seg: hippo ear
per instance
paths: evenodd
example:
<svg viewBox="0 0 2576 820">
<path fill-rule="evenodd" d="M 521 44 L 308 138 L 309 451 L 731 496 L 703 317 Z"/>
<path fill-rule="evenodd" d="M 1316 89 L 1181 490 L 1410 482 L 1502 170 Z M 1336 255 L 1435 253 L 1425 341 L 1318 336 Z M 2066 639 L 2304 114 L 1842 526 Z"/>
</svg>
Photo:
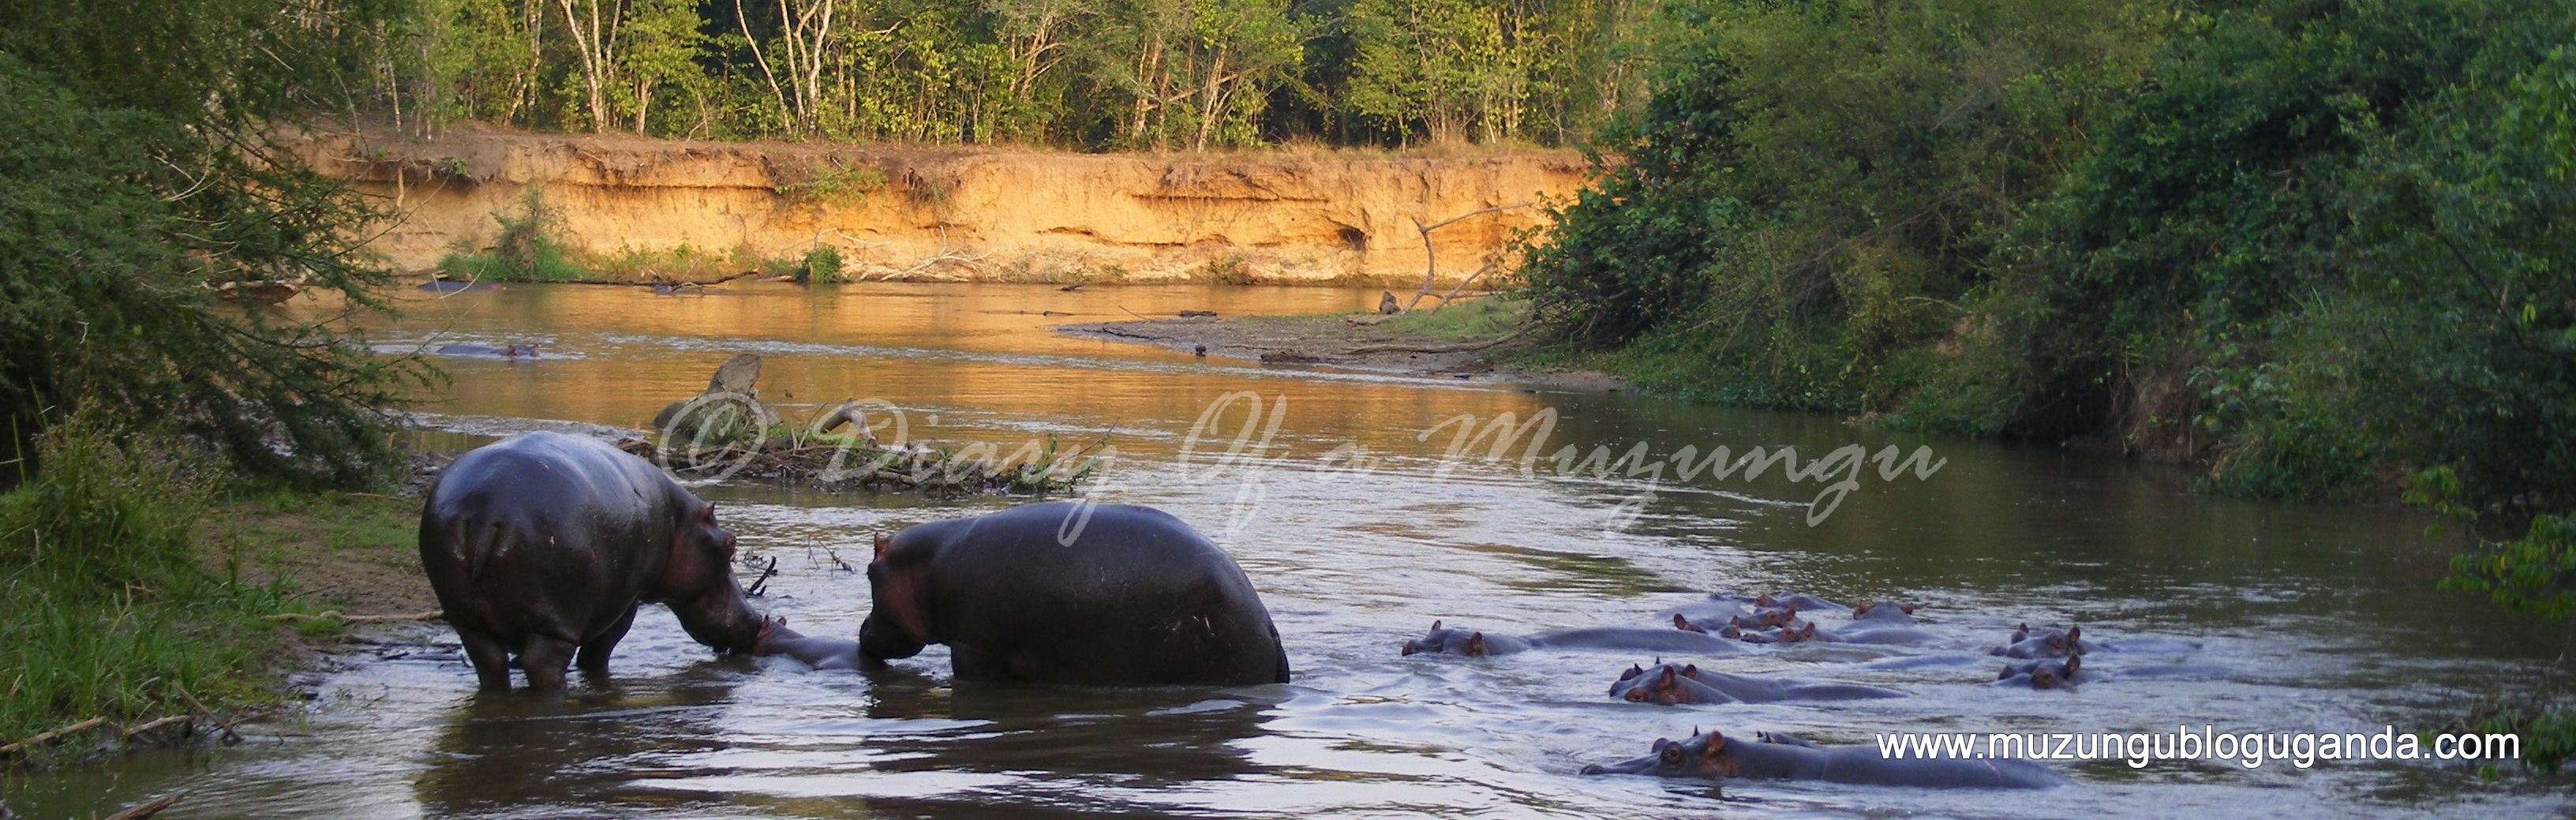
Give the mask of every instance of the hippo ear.
<svg viewBox="0 0 2576 820">
<path fill-rule="evenodd" d="M 1866 615 L 1876 605 L 1868 603 L 1864 603 L 1855 607 L 1851 614 L 1856 619 Z"/>
<path fill-rule="evenodd" d="M 1471 633 L 1466 645 L 1464 654 L 1471 656 L 1483 656 L 1489 654 L 1484 635 L 1480 632 Z"/>
<path fill-rule="evenodd" d="M 2072 656 L 2063 664 L 2065 677 L 2071 678 L 2079 671 L 2081 664 L 2081 654 Z"/>
<path fill-rule="evenodd" d="M 1697 679 L 1699 670 L 1698 671 L 1695 664 L 1688 664 L 1684 668 L 1681 673 L 1686 677 Z"/>
<path fill-rule="evenodd" d="M 880 533 L 875 536 L 873 544 L 874 554 L 877 559 L 883 559 L 891 548 L 891 538 L 887 535 Z"/>
<path fill-rule="evenodd" d="M 1662 688 L 1669 688 L 1675 685 L 1676 670 L 1670 665 L 1660 666 L 1661 672 L 1657 685 Z"/>
<path fill-rule="evenodd" d="M 1689 623 L 1686 617 L 1679 613 L 1675 613 L 1672 618 L 1672 622 L 1676 629 L 1687 631 L 1699 631 Z"/>
<path fill-rule="evenodd" d="M 1899 609 L 1905 614 L 1911 615 L 1916 609 L 1915 605 L 1907 604 L 1900 604 Z"/>
<path fill-rule="evenodd" d="M 2066 640 L 2071 644 L 2080 639 L 2080 625 L 2071 626 L 2065 636 Z"/>
<path fill-rule="evenodd" d="M 1431 628 L 1432 631 L 1436 632 L 1442 629 L 1443 621 L 1436 619 Z"/>
</svg>

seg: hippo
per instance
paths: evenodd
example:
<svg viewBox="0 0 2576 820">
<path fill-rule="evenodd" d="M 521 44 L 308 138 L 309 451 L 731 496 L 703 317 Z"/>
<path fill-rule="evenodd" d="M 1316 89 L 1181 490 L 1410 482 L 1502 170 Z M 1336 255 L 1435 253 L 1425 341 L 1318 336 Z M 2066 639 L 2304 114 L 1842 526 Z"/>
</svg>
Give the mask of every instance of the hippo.
<svg viewBox="0 0 2576 820">
<path fill-rule="evenodd" d="M 1876 746 L 1820 747 L 1776 733 L 1762 733 L 1749 740 L 1732 740 L 1715 731 L 1702 734 L 1696 733 L 1680 742 L 1658 738 L 1652 745 L 1653 754 L 1618 763 L 1584 766 L 1581 774 L 1638 774 L 1723 781 L 1733 778 L 1802 779 L 1854 784 L 1938 788 L 2052 788 L 2069 783 L 2066 777 L 2039 763 L 2016 759 L 1898 758 L 1884 756 Z"/>
<path fill-rule="evenodd" d="M 1609 695 L 1632 702 L 1650 702 L 1668 705 L 1688 703 L 1760 703 L 1793 700 L 1842 700 L 1903 697 L 1903 693 L 1877 687 L 1846 684 L 1791 684 L 1700 669 L 1695 665 L 1660 663 L 1652 670 L 1632 665 L 1611 688 Z"/>
<path fill-rule="evenodd" d="M 773 621 L 754 654 L 786 654 L 818 668 L 884 669 L 887 660 L 911 657 L 931 642 L 949 645 L 957 679 L 1087 685 L 1251 685 L 1289 682 L 1291 669 L 1274 624 L 1249 579 L 1231 557 L 1188 525 L 1164 511 L 1137 506 L 1055 502 L 1025 505 L 981 516 L 920 524 L 875 540 L 875 557 L 867 569 L 874 604 L 855 641 L 803 636 Z"/>
<path fill-rule="evenodd" d="M 732 571 L 737 538 L 716 524 L 713 508 L 643 460 L 593 438 L 537 431 L 468 452 L 447 467 L 427 494 L 419 532 L 420 562 L 484 689 L 507 690 L 514 655 L 532 690 L 561 690 L 569 663 L 592 675 L 605 675 L 611 652 L 629 629 L 640 603 L 666 603 L 692 638 L 723 653 L 751 651 L 762 621 L 748 606 Z"/>
<path fill-rule="evenodd" d="M 2082 655 L 2068 656 L 2064 661 L 2036 660 L 2025 663 L 2008 663 L 1998 675 L 1995 686 L 2024 685 L 2034 689 L 2068 688 L 2095 680 L 2095 676 L 2085 672 L 2082 667 Z"/>
<path fill-rule="evenodd" d="M 2097 650 L 2099 646 L 2082 640 L 2080 626 L 2073 626 L 2063 632 L 2033 632 L 2025 623 L 2018 626 L 2006 645 L 1992 649 L 1989 654 L 2020 659 L 2050 658 L 2084 654 Z"/>
<path fill-rule="evenodd" d="M 1922 644 L 1938 642 L 1942 639 L 1933 633 L 1912 627 L 1919 622 L 1912 616 L 1915 607 L 1891 601 L 1882 601 L 1854 607 L 1850 624 L 1837 627 L 1820 636 L 1821 640 L 1833 642 L 1888 645 L 1897 644 Z"/>
<path fill-rule="evenodd" d="M 516 359 L 524 357 L 532 359 L 538 357 L 538 345 L 534 343 L 522 345 L 514 344 L 498 347 L 483 345 L 454 344 L 439 347 L 434 352 L 439 355 L 467 357 L 486 357 Z"/>
<path fill-rule="evenodd" d="M 1852 609 L 1851 618 L 1856 623 L 1868 623 L 1906 625 L 1911 625 L 1917 622 L 1912 616 L 1915 606 L 1889 601 L 1879 602 L 1862 604 Z"/>
<path fill-rule="evenodd" d="M 1794 627 L 1787 624 L 1769 627 L 1731 624 L 1720 628 L 1717 634 L 1721 637 L 1757 644 L 1810 642 L 1821 640 L 1817 625 L 1811 622 L 1796 621 Z"/>
<path fill-rule="evenodd" d="M 1595 627 L 1552 630 L 1524 636 L 1491 635 L 1478 631 L 1446 627 L 1436 619 L 1426 637 L 1404 643 L 1401 654 L 1452 654 L 1477 657 L 1518 653 L 1537 647 L 1662 652 L 1730 653 L 1743 651 L 1727 642 L 1704 634 L 1663 629 L 1624 627 Z"/>
</svg>

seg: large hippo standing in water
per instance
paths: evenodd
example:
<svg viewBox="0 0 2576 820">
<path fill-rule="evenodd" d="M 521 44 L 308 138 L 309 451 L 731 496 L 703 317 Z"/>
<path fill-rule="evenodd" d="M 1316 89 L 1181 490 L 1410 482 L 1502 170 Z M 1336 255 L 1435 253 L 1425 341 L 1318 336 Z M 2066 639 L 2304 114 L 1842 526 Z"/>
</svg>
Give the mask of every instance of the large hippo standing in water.
<svg viewBox="0 0 2576 820">
<path fill-rule="evenodd" d="M 1026 505 L 988 515 L 920 524 L 879 539 L 868 572 L 874 604 L 856 642 L 803 636 L 777 625 L 764 632 L 759 653 L 791 655 L 819 668 L 882 668 L 888 659 L 911 657 L 931 642 L 949 645 L 956 678 L 1092 685 L 1255 684 L 1288 682 L 1291 670 L 1270 617 L 1245 573 L 1223 550 L 1170 514 L 1146 507 L 1059 502 Z"/>
<path fill-rule="evenodd" d="M 752 650 L 762 622 L 749 608 L 731 570 L 737 539 L 715 524 L 713 508 L 643 460 L 588 437 L 538 431 L 469 452 L 448 467 L 428 493 L 419 531 L 422 566 L 485 689 L 508 689 L 513 655 L 534 690 L 560 690 L 576 651 L 582 671 L 601 675 L 642 602 L 666 603 L 692 638 L 721 652 Z"/>
</svg>

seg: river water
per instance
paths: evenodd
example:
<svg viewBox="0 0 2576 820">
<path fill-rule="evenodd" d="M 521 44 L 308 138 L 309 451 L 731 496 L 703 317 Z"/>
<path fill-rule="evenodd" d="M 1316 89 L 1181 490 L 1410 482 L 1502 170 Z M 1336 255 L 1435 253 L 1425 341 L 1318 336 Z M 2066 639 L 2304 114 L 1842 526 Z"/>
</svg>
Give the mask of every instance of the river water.
<svg viewBox="0 0 2576 820">
<path fill-rule="evenodd" d="M 1293 684 L 1244 688 L 1097 691 L 953 684 L 938 646 L 882 675 L 811 671 L 788 659 L 713 659 L 656 607 L 641 616 L 605 686 L 578 684 L 566 701 L 478 694 L 444 627 L 391 628 L 316 682 L 311 709 L 227 750 L 153 753 L 9 781 L 11 806 L 39 818 L 185 789 L 170 817 L 787 817 L 1140 815 L 1974 817 L 2568 815 L 2576 802 L 2523 784 L 2482 785 L 2466 765 L 2439 762 L 2059 763 L 2073 787 L 2010 793 L 1739 780 L 1726 786 L 1575 774 L 1694 730 L 1785 730 L 1825 745 L 1870 743 L 1879 731 L 2152 732 L 2208 726 L 2222 732 L 2428 732 L 2562 652 L 2567 633 L 2432 588 L 2454 543 L 2425 535 L 2423 518 L 2389 509 L 2249 503 L 2193 495 L 2181 473 L 2058 448 L 1886 433 L 1827 417 L 1714 409 L 1608 392 L 1251 364 L 1056 334 L 1047 326 L 1207 308 L 1227 315 L 1358 310 L 1374 305 L 1375 290 L 1193 286 L 1100 288 L 908 284 L 732 287 L 704 296 L 653 296 L 636 289 L 532 286 L 402 300 L 409 318 L 378 329 L 382 349 L 539 342 L 535 361 L 441 360 L 455 378 L 432 420 L 460 443 L 550 420 L 639 428 L 666 402 L 698 392 L 715 364 L 740 351 L 766 357 L 760 392 L 793 419 L 850 398 L 879 398 L 902 410 L 909 434 L 950 446 L 1099 441 L 1116 448 L 1090 494 L 1169 510 L 1229 549 L 1261 589 L 1297 670 Z M 1655 612 L 1718 591 L 1789 590 L 1850 602 L 1895 598 L 1916 604 L 1942 642 L 1919 648 L 1801 643 L 1694 661 L 1723 671 L 1892 687 L 1907 697 L 1853 702 L 1671 707 L 1611 701 L 1606 688 L 1643 653 L 1541 650 L 1493 659 L 1398 655 L 1435 619 L 1502 634 L 1596 625 L 1656 626 Z M 780 569 L 756 604 L 810 633 L 853 635 L 869 604 L 863 565 L 872 534 L 1015 503 L 715 482 L 698 485 L 754 560 Z M 2163 639 L 2164 649 L 2087 657 L 2113 677 L 2068 691 L 1996 687 L 1991 647 L 2019 624 L 2082 624 L 2091 639 Z M 1803 482 L 1671 469 L 1676 451 L 1795 447 L 1803 464 L 1849 446 L 1926 453 L 1922 468 L 1887 479 L 1876 464 Z M 1526 436 L 1503 459 L 1452 457 L 1460 416 L 1482 426 L 1503 415 L 1552 421 L 1535 462 Z M 2199 678 L 2120 678 L 2117 672 L 2179 661 L 2214 670 Z M 1606 466 L 1640 448 L 1662 475 Z M 1824 515 L 1831 480 L 1859 478 Z"/>
</svg>

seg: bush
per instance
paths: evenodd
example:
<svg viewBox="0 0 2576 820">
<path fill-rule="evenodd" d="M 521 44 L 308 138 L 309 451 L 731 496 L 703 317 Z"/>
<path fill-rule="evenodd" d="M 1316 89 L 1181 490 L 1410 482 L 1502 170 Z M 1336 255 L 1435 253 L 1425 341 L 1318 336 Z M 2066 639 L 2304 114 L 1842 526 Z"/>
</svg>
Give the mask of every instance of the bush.
<svg viewBox="0 0 2576 820">
<path fill-rule="evenodd" d="M 93 715 L 128 723 L 188 711 L 187 695 L 215 704 L 268 698 L 260 673 L 272 639 L 260 616 L 281 610 L 284 602 L 273 592 L 210 576 L 195 562 L 190 528 L 209 508 L 211 465 L 196 460 L 180 442 L 165 435 L 135 435 L 86 416 L 55 425 L 41 437 L 42 473 L 0 498 L 0 598 L 7 601 L 6 617 L 0 617 L 0 667 L 15 675 L 0 703 L 0 736 L 17 738 Z"/>
<path fill-rule="evenodd" d="M 589 278 L 591 271 L 573 262 L 557 236 L 562 224 L 558 213 L 543 203 L 540 191 L 532 186 L 522 197 L 518 212 L 493 216 L 500 227 L 491 250 L 480 252 L 457 251 L 441 258 L 437 269 L 449 279 L 520 282 L 564 282 Z"/>
<path fill-rule="evenodd" d="M 332 291 L 359 310 L 382 306 L 370 290 L 391 276 L 354 247 L 373 211 L 343 186 L 315 175 L 287 153 L 266 154 L 259 138 L 209 139 L 221 123 L 180 124 L 159 111 L 119 108 L 86 97 L 10 53 L 0 54 L 0 151 L 0 259 L 0 421 L 13 435 L 0 457 L 33 455 L 32 437 L 49 422 L 93 406 L 160 416 L 185 435 L 218 445 L 243 472 L 307 483 L 351 484 L 373 480 L 392 457 L 379 408 L 398 402 L 401 389 L 428 375 L 417 361 L 379 361 L 347 326 L 221 303 L 208 285 L 220 282 L 302 283 L 303 288 Z"/>
<path fill-rule="evenodd" d="M 804 255 L 801 265 L 794 274 L 796 281 L 801 284 L 816 282 L 828 283 L 838 281 L 844 262 L 838 250 L 826 244 L 818 244 Z"/>
</svg>

